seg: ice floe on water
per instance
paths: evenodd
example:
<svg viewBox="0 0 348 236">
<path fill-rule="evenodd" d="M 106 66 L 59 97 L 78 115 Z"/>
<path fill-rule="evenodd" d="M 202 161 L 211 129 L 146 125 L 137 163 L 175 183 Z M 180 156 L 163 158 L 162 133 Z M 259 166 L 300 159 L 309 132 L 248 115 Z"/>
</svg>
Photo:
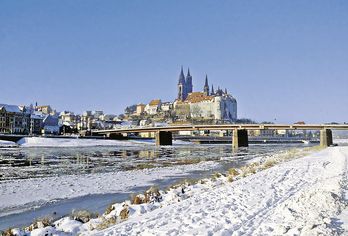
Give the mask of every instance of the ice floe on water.
<svg viewBox="0 0 348 236">
<path fill-rule="evenodd" d="M 116 140 L 100 139 L 96 139 L 72 138 L 58 138 L 36 137 L 26 137 L 21 139 L 16 143 L 22 147 L 82 147 L 105 146 L 123 146 L 146 145 L 153 145 L 155 144 L 154 140 L 149 139 L 149 140 L 143 139 L 145 140 Z M 173 143 L 175 145 L 184 145 L 191 144 L 193 143 L 178 140 L 174 140 Z M 9 143 L 16 144 L 12 142 L 2 141 L 1 140 L 0 145 L 4 142 L 4 144 Z"/>
<path fill-rule="evenodd" d="M 58 200 L 74 198 L 91 194 L 98 194 L 128 192 L 134 188 L 149 185 L 154 181 L 158 179 L 164 179 L 170 176 L 175 176 L 179 177 L 185 175 L 189 172 L 204 169 L 214 169 L 218 164 L 209 160 L 208 162 L 202 162 L 198 164 L 168 167 L 146 169 L 140 170 L 122 171 L 116 172 L 58 176 L 41 178 L 18 179 L 0 182 L 0 217 L 6 215 L 23 210 L 33 208 Z"/>
<path fill-rule="evenodd" d="M 34 137 L 27 137 L 23 138 L 17 142 L 21 147 L 80 147 L 103 146 L 128 146 L 135 145 L 141 142 L 124 141 L 118 140 L 96 139 L 91 139 L 69 138 L 54 138 Z M 145 144 L 145 141 L 140 143 Z"/>
</svg>

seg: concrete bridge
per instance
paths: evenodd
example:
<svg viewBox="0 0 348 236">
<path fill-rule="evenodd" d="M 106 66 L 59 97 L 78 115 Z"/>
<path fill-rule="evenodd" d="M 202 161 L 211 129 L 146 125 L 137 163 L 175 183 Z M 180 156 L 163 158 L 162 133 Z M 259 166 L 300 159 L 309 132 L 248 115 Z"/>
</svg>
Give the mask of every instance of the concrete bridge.
<svg viewBox="0 0 348 236">
<path fill-rule="evenodd" d="M 248 146 L 248 135 L 247 130 L 316 130 L 320 130 L 320 145 L 325 146 L 329 146 L 333 144 L 332 134 L 332 130 L 348 130 L 348 124 L 340 125 L 312 124 L 240 124 L 222 124 L 220 125 L 183 125 L 177 126 L 155 127 L 141 127 L 125 129 L 121 129 L 99 130 L 92 131 L 92 135 L 104 135 L 108 137 L 116 137 L 122 134 L 135 133 L 147 133 L 152 132 L 156 133 L 156 145 L 172 145 L 172 133 L 182 131 L 194 131 L 217 130 L 233 130 L 232 141 L 234 149 L 235 148 Z"/>
</svg>

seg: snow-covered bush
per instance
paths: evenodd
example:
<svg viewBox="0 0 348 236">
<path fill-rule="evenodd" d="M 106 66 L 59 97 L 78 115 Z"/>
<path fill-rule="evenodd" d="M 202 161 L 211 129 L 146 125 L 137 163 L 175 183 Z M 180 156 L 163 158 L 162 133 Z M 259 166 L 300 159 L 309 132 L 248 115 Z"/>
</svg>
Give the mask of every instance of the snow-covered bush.
<svg viewBox="0 0 348 236">
<path fill-rule="evenodd" d="M 71 215 L 72 219 L 73 219 L 82 223 L 86 223 L 86 222 L 90 221 L 90 219 L 98 217 L 97 216 L 97 214 L 91 212 L 86 210 L 73 210 L 72 214 Z"/>
</svg>

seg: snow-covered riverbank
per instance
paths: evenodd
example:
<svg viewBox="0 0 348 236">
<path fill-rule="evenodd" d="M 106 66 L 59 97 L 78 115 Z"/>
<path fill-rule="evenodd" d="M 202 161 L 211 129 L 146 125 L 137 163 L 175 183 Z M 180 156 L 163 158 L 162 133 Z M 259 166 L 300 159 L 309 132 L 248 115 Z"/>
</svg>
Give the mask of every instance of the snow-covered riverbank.
<svg viewBox="0 0 348 236">
<path fill-rule="evenodd" d="M 34 230 L 32 235 L 39 235 L 49 232 L 59 235 L 72 235 L 78 233 L 102 235 L 136 235 L 140 234 L 159 235 L 242 235 L 292 235 L 296 234 L 307 235 L 315 235 L 320 234 L 329 235 L 342 234 L 347 226 L 346 191 L 347 187 L 348 153 L 348 147 L 331 147 L 314 154 L 278 165 L 232 182 L 228 178 L 222 177 L 215 180 L 188 186 L 183 191 L 179 188 L 166 193 L 162 192 L 162 201 L 135 205 L 128 202 L 129 219 L 125 221 L 116 220 L 117 224 L 101 231 L 90 229 L 104 220 L 96 219 L 84 224 L 68 217 L 54 223 L 55 227 L 48 227 Z M 103 218 L 118 216 L 124 205 L 116 204 L 113 211 Z"/>
<path fill-rule="evenodd" d="M 231 183 L 226 182 L 210 187 L 198 187 L 192 189 L 192 197 L 170 205 L 157 209 L 146 214 L 137 216 L 103 231 L 97 233 L 97 235 L 136 235 L 140 233 L 147 233 L 153 235 L 182 235 L 186 234 L 195 235 L 239 235 L 243 234 L 250 235 L 333 235 L 343 233 L 346 226 L 342 222 L 346 220 L 344 214 L 340 215 L 341 211 L 346 212 L 347 199 L 346 198 L 348 161 L 348 147 L 332 147 L 306 157 L 282 164 Z"/>
</svg>

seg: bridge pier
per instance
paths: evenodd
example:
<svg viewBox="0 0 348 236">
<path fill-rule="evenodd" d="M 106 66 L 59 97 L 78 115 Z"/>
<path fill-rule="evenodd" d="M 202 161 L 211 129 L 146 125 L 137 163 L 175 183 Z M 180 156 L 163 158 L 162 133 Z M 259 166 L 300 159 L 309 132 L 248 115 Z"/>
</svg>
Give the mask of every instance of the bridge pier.
<svg viewBox="0 0 348 236">
<path fill-rule="evenodd" d="M 172 145 L 172 132 L 164 131 L 157 131 L 156 134 L 156 144 L 157 146 L 166 145 Z"/>
<path fill-rule="evenodd" d="M 234 129 L 233 132 L 232 138 L 232 142 L 233 148 L 246 147 L 248 147 L 248 134 L 246 129 Z"/>
<path fill-rule="evenodd" d="M 327 147 L 333 144 L 332 131 L 329 129 L 322 129 L 320 132 L 320 146 Z"/>
</svg>

